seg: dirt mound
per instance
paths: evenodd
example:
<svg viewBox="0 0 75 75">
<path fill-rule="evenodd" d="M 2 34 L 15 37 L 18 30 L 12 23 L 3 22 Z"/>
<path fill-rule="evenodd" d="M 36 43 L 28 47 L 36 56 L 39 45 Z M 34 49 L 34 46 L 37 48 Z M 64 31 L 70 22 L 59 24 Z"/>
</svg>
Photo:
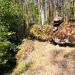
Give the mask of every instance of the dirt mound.
<svg viewBox="0 0 75 75">
<path fill-rule="evenodd" d="M 59 44 L 75 44 L 75 27 L 74 23 L 63 23 L 63 24 L 59 26 L 58 30 L 54 33 L 53 37 L 52 37 L 55 42 Z"/>
<path fill-rule="evenodd" d="M 18 62 L 16 67 L 13 72 L 12 75 L 75 75 L 75 48 L 67 47 L 60 47 L 57 45 L 55 46 L 53 45 L 48 42 L 41 42 L 34 40 L 36 41 L 32 41 L 32 43 L 31 45 L 31 39 L 29 44 L 28 42 L 29 42 L 27 39 L 28 48 L 27 46 L 26 48 L 27 44 L 26 46 L 26 40 L 24 44 L 25 44 L 23 49 L 26 50 L 28 50 L 27 52 L 28 56 L 24 59 Z M 33 51 L 29 52 L 30 47 L 31 49 L 33 46 Z M 32 45 L 32 44 L 34 43 L 34 45 Z"/>
<path fill-rule="evenodd" d="M 51 41 L 52 39 L 52 37 L 51 37 L 53 33 L 53 32 L 52 28 L 53 30 L 52 26 L 48 25 L 33 25 L 30 30 L 30 35 L 36 38 L 37 39 L 41 40 L 42 41 L 49 41 L 47 40 Z"/>
</svg>

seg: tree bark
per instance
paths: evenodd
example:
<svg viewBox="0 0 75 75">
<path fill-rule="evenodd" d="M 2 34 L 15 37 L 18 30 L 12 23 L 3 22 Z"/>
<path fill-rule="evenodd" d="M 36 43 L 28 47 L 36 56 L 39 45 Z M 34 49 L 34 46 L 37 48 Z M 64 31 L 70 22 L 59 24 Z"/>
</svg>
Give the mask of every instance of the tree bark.
<svg viewBox="0 0 75 75">
<path fill-rule="evenodd" d="M 45 17 L 43 4 L 43 0 L 38 0 L 38 7 L 39 17 L 39 21 L 43 26 L 45 22 Z"/>
</svg>

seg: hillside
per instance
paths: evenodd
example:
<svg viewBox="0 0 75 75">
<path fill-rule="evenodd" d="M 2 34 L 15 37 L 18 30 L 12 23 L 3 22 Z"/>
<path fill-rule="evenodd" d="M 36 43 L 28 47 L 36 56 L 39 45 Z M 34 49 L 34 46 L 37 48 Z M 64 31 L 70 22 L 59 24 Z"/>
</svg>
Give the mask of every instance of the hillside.
<svg viewBox="0 0 75 75">
<path fill-rule="evenodd" d="M 31 41 L 33 40 L 27 40 L 25 39 L 22 44 L 18 47 L 20 49 L 17 54 L 16 56 L 17 60 L 17 65 L 15 69 L 14 69 L 12 74 L 10 75 L 75 75 L 75 48 L 67 47 L 69 46 L 65 47 L 61 47 L 57 45 L 53 45 L 49 43 L 51 42 L 41 42 L 37 40 Z"/>
</svg>

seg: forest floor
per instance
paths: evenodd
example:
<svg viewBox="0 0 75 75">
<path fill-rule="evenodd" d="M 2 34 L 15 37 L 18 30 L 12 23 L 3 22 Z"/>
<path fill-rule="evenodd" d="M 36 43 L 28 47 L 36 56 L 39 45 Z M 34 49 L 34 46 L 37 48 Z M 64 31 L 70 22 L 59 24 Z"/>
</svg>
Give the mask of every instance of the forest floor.
<svg viewBox="0 0 75 75">
<path fill-rule="evenodd" d="M 58 45 L 54 45 L 49 42 L 41 42 L 37 40 L 31 41 L 33 40 L 25 40 L 19 47 L 20 50 L 18 52 L 16 56 L 18 64 L 17 65 L 12 74 L 13 75 L 75 75 L 75 48 L 71 47 L 73 48 L 67 46 L 65 47 L 61 47 Z"/>
</svg>

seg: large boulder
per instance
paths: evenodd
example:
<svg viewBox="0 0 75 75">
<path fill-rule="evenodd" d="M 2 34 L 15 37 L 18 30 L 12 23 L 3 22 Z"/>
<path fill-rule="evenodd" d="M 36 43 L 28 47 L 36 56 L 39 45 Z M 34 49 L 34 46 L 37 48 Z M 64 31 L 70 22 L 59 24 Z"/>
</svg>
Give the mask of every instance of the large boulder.
<svg viewBox="0 0 75 75">
<path fill-rule="evenodd" d="M 55 43 L 60 44 L 71 44 L 71 45 L 75 44 L 75 24 L 74 26 L 75 22 L 71 23 L 73 22 L 69 23 L 65 23 L 67 22 L 63 23 L 63 24 L 59 26 L 58 30 L 54 33 L 52 38 Z"/>
<path fill-rule="evenodd" d="M 42 41 L 49 41 L 47 40 L 51 41 L 52 39 L 53 29 L 52 31 L 52 26 L 48 25 L 33 25 L 30 30 L 30 35 L 36 38 L 37 39 L 41 40 Z"/>
</svg>

